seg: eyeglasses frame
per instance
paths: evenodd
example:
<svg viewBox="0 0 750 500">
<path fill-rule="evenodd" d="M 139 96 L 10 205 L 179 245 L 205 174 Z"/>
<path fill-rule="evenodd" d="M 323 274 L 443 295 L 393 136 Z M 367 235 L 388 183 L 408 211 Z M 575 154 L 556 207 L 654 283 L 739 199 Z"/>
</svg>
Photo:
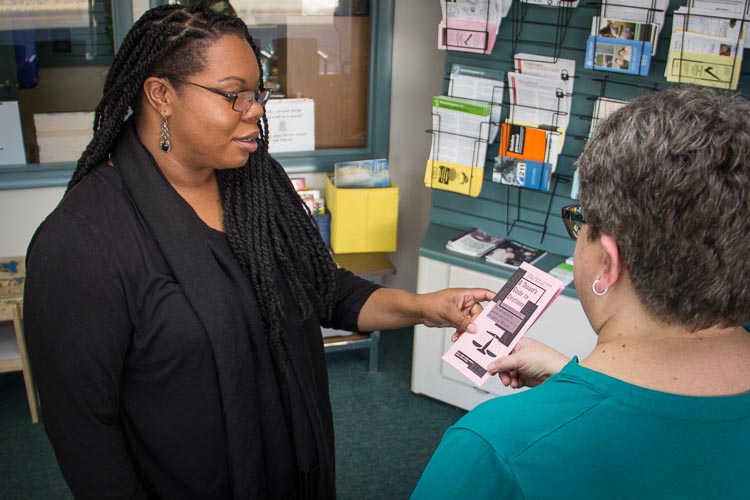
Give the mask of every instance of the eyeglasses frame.
<svg viewBox="0 0 750 500">
<path fill-rule="evenodd" d="M 189 81 L 180 78 L 170 74 L 159 75 L 163 78 L 167 78 L 198 87 L 223 97 L 230 101 L 231 101 L 233 111 L 241 113 L 252 107 L 252 103 L 257 101 L 263 108 L 269 99 L 272 91 L 267 89 L 260 91 L 249 90 L 236 93 L 230 93 Z M 235 109 L 235 105 L 240 99 L 240 94 L 245 94 L 250 92 L 253 96 L 251 100 L 243 99 L 250 104 L 246 110 L 239 110 Z"/>
<path fill-rule="evenodd" d="M 585 223 L 582 206 L 579 204 L 573 204 L 562 207 L 561 212 L 561 217 L 568 234 L 575 241 L 580 233 L 581 227 Z M 574 229 L 577 225 L 578 229 Z"/>
</svg>

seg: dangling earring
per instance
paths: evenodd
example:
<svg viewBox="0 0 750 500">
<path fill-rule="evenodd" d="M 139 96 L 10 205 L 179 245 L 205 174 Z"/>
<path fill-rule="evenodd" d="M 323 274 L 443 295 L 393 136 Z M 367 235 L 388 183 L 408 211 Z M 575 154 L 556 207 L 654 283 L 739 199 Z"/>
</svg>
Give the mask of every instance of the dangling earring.
<svg viewBox="0 0 750 500">
<path fill-rule="evenodd" d="M 608 290 L 608 287 L 601 291 L 597 290 L 597 286 L 600 282 L 600 278 L 596 278 L 592 284 L 592 291 L 595 295 L 600 296 L 602 296 L 606 294 Z"/>
<path fill-rule="evenodd" d="M 163 121 L 161 130 L 160 141 L 160 148 L 162 152 L 167 153 L 171 150 L 170 136 L 168 126 L 167 119 L 167 115 L 162 115 Z"/>
</svg>

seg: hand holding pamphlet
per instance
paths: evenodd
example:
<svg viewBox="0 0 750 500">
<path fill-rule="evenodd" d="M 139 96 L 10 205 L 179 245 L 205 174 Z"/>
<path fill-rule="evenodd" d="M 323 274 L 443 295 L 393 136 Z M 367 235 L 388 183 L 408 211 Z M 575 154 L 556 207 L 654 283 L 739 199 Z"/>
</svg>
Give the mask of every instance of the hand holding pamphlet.
<svg viewBox="0 0 750 500">
<path fill-rule="evenodd" d="M 474 321 L 478 332 L 474 334 L 465 333 L 459 339 L 441 358 L 478 386 L 482 386 L 491 376 L 487 371 L 488 365 L 499 357 L 509 354 L 521 338 L 564 288 L 560 281 L 546 273 L 524 262 Z"/>
</svg>

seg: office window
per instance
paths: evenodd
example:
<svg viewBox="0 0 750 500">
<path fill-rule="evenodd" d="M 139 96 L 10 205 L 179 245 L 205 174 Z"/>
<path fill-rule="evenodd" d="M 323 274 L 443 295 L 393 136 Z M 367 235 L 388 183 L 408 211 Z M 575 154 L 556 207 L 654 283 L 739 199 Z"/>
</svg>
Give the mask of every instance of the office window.
<svg viewBox="0 0 750 500">
<path fill-rule="evenodd" d="M 274 91 L 274 99 L 269 108 L 269 116 L 274 116 L 273 112 L 277 107 L 307 114 L 314 113 L 314 145 L 307 141 L 300 141 L 300 148 L 307 149 L 367 148 L 367 138 L 371 27 L 370 2 L 365 0 L 232 0 L 215 2 L 215 8 L 221 11 L 235 14 L 245 21 L 261 53 L 266 86 Z M 284 134 L 287 124 L 273 120 L 271 133 Z M 279 99 L 308 99 L 308 105 L 295 106 L 294 101 L 278 102 Z M 169 3 L 189 4 L 197 3 L 191 0 L 175 0 Z M 281 148 L 276 151 L 299 151 L 299 148 Z"/>
<path fill-rule="evenodd" d="M 101 94 L 107 68 L 114 58 L 114 46 L 112 4 L 110 0 L 11 0 L 0 3 L 0 106 L 0 119 L 5 132 L 0 147 L 0 165 L 46 162 L 75 161 L 90 137 L 94 110 Z"/>
<path fill-rule="evenodd" d="M 65 185 L 90 135 L 94 111 L 102 92 L 107 70 L 118 47 L 133 22 L 147 7 L 169 2 L 187 4 L 193 0 L 0 0 L 0 123 L 4 132 L 0 137 L 0 190 Z M 313 102 L 314 147 L 272 152 L 290 172 L 330 171 L 336 161 L 386 157 L 388 153 L 392 33 L 394 0 L 276 0 L 227 0 L 215 2 L 219 8 L 230 8 L 246 22 L 262 53 L 267 85 L 275 91 L 274 104 L 290 99 L 301 99 Z M 286 124 L 278 124 L 271 131 L 276 137 Z"/>
</svg>

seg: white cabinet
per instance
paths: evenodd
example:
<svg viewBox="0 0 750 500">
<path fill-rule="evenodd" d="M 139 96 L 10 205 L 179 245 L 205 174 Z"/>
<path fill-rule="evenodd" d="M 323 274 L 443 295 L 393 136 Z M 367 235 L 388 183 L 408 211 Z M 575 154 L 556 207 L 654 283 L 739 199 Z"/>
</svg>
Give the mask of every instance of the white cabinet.
<svg viewBox="0 0 750 500">
<path fill-rule="evenodd" d="M 449 328 L 440 329 L 416 326 L 414 336 L 412 379 L 411 388 L 412 392 L 435 398 L 458 407 L 469 410 L 478 404 L 498 395 L 505 395 L 516 391 L 502 385 L 497 377 L 493 377 L 480 389 L 440 359 L 450 346 L 453 329 Z M 577 355 L 584 358 L 595 346 L 596 337 L 577 299 L 561 295 L 553 303 L 525 335 L 541 341 L 569 356 Z M 424 293 L 450 287 L 481 287 L 496 291 L 506 283 L 504 279 L 420 256 L 419 262 L 417 292 Z"/>
</svg>

